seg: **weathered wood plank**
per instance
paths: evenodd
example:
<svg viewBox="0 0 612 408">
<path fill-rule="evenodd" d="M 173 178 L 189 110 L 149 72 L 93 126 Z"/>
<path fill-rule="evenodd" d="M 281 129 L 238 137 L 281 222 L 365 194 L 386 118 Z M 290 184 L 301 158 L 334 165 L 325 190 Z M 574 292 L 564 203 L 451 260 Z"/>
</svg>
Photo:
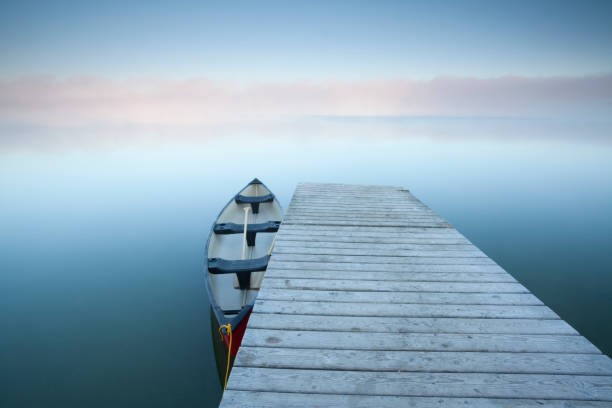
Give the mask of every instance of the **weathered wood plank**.
<svg viewBox="0 0 612 408">
<path fill-rule="evenodd" d="M 266 277 L 264 284 L 265 288 L 317 290 L 373 291 L 376 292 L 438 292 L 449 293 L 453 292 L 458 293 L 466 292 L 471 293 L 529 293 L 525 287 L 518 283 L 498 283 L 482 282 L 476 283 L 454 282 L 411 282 L 381 281 L 377 282 L 356 280 L 336 280 L 294 279 L 276 278 L 272 275 Z"/>
<path fill-rule="evenodd" d="M 334 303 L 318 302 L 266 300 L 258 299 L 255 304 L 256 309 L 258 313 L 275 313 L 313 315 L 395 317 L 429 317 L 434 318 L 457 317 L 530 319 L 558 319 L 559 317 L 548 307 L 541 305 L 532 306 L 518 305 L 465 305 L 443 304 L 434 305 L 428 304 L 384 303 L 384 297 L 378 304 L 339 302 Z"/>
<path fill-rule="evenodd" d="M 601 354 L 599 350 L 583 337 L 576 335 L 546 334 L 494 334 L 478 333 L 472 334 L 450 333 L 391 333 L 353 332 L 294 330 L 279 330 L 259 329 L 250 326 L 243 340 L 243 345 L 254 347 L 332 349 L 369 350 L 387 351 L 392 350 L 417 351 L 492 352 L 521 353 L 542 353 Z"/>
<path fill-rule="evenodd" d="M 370 214 L 377 214 L 381 215 L 391 213 L 386 209 L 412 211 L 416 213 L 421 209 L 420 214 L 425 215 L 437 214 L 435 212 L 422 204 L 417 202 L 393 202 L 390 200 L 356 200 L 344 201 L 324 202 L 319 200 L 297 201 L 291 202 L 289 208 L 293 209 L 288 215 L 301 215 L 304 213 L 319 211 L 326 212 L 333 212 L 346 213 L 345 209 L 353 210 L 357 212 Z"/>
<path fill-rule="evenodd" d="M 377 228 L 375 227 L 370 227 L 343 225 L 331 227 L 322 224 L 318 225 L 282 224 L 279 230 L 280 233 L 286 230 L 299 231 L 306 233 L 326 232 L 337 235 L 358 235 L 358 233 L 365 233 L 372 236 L 401 236 L 405 237 L 411 234 L 418 234 L 418 236 L 429 236 L 456 237 L 464 237 L 454 229 L 445 227 L 439 228 L 428 228 L 416 226 L 411 227 L 407 226 L 396 227 L 390 226 Z"/>
<path fill-rule="evenodd" d="M 287 408 L 327 408 L 331 407 L 348 408 L 369 408 L 373 407 L 400 408 L 412 407 L 427 408 L 467 407 L 474 408 L 539 408 L 543 407 L 554 408 L 602 408 L 610 406 L 609 402 L 601 401 L 568 400 L 534 399 L 526 399 L 510 398 L 512 399 L 427 397 L 364 395 L 338 394 L 288 393 L 253 391 L 227 390 L 224 395 L 221 408 L 249 407 L 256 408 L 282 407 Z"/>
<path fill-rule="evenodd" d="M 400 202 L 413 201 L 418 201 L 413 195 L 406 191 L 392 190 L 369 191 L 365 190 L 352 190 L 344 188 L 338 188 L 340 189 L 328 190 L 322 190 L 300 189 L 297 190 L 298 194 L 294 196 L 294 200 L 321 200 L 331 202 L 345 200 L 351 200 L 355 199 L 360 200 L 379 200 L 384 201 L 391 200 Z"/>
<path fill-rule="evenodd" d="M 410 191 L 402 186 L 396 186 L 373 184 L 374 185 L 343 183 L 339 182 L 321 183 L 308 181 L 304 181 L 299 183 L 296 188 L 299 189 L 330 189 L 343 188 L 351 189 L 349 188 L 360 189 L 387 190 L 400 190 L 408 192 Z"/>
<path fill-rule="evenodd" d="M 393 242 L 397 241 L 402 242 L 413 240 L 420 242 L 428 240 L 434 243 L 438 242 L 443 243 L 457 241 L 461 243 L 471 243 L 464 237 L 457 234 L 450 234 L 446 233 L 447 229 L 434 229 L 430 228 L 423 232 L 416 232 L 404 233 L 394 232 L 384 233 L 377 229 L 369 232 L 339 231 L 336 229 L 313 231 L 309 232 L 305 230 L 297 229 L 292 228 L 299 225 L 283 225 L 277 235 L 277 239 L 284 238 L 292 240 L 303 240 L 306 236 L 313 242 L 333 242 L 337 241 L 360 242 L 363 240 L 375 240 L 374 242 L 386 243 L 386 240 Z M 372 241 L 362 241 L 366 243 Z"/>
<path fill-rule="evenodd" d="M 380 257 L 364 255 L 330 255 L 308 254 L 295 254 L 275 253 L 274 258 L 282 261 L 305 262 L 325 262 L 348 263 L 354 264 L 358 263 L 371 264 L 429 264 L 452 265 L 472 264 L 481 265 L 495 265 L 494 261 L 485 257 L 446 257 L 442 252 L 436 256 L 424 256 Z"/>
<path fill-rule="evenodd" d="M 295 188 L 299 191 L 312 192 L 320 191 L 324 192 L 345 191 L 372 192 L 404 192 L 409 194 L 409 191 L 401 186 L 391 186 L 371 185 L 336 183 L 324 183 L 326 184 L 305 182 L 300 184 Z"/>
<path fill-rule="evenodd" d="M 377 197 L 373 196 L 367 197 L 363 196 L 357 197 L 350 195 L 343 196 L 338 196 L 331 199 L 325 196 L 302 198 L 297 198 L 291 201 L 290 205 L 318 205 L 341 206 L 360 208 L 376 207 L 377 211 L 381 211 L 385 206 L 390 207 L 401 207 L 414 208 L 425 207 L 422 203 L 412 198 L 398 197 Z"/>
<path fill-rule="evenodd" d="M 400 272 L 384 271 L 335 271 L 332 273 L 328 270 L 288 269 L 274 267 L 268 269 L 267 273 L 271 278 L 316 279 L 355 280 L 393 281 L 444 282 L 456 282 L 489 283 L 493 282 L 504 283 L 516 283 L 516 280 L 508 274 L 503 273 L 481 272 L 414 272 L 408 273 L 404 271 Z"/>
<path fill-rule="evenodd" d="M 370 208 L 359 205 L 350 208 L 346 208 L 346 204 L 316 204 L 312 203 L 306 204 L 293 203 L 290 205 L 291 211 L 286 215 L 295 216 L 315 216 L 319 214 L 326 216 L 330 214 L 341 216 L 347 216 L 351 214 L 369 216 L 385 217 L 386 216 L 394 216 L 402 214 L 406 215 L 423 216 L 431 216 L 440 217 L 436 212 L 422 205 L 413 205 L 395 206 L 391 205 L 386 208 L 386 203 L 374 203 L 370 205 Z"/>
<path fill-rule="evenodd" d="M 331 189 L 297 189 L 298 194 L 296 194 L 295 199 L 304 199 L 308 200 L 313 199 L 319 199 L 331 201 L 346 199 L 374 199 L 385 200 L 389 199 L 401 201 L 402 200 L 417 200 L 414 196 L 405 191 L 395 190 L 379 190 L 353 189 L 342 187 L 343 188 Z"/>
<path fill-rule="evenodd" d="M 290 205 L 303 205 L 336 206 L 354 206 L 360 208 L 375 207 L 375 211 L 383 211 L 385 205 L 393 206 L 395 205 L 409 207 L 425 207 L 424 204 L 413 197 L 412 198 L 403 196 L 392 196 L 382 197 L 373 196 L 365 197 L 367 196 L 356 197 L 353 195 L 348 195 L 342 196 L 338 195 L 336 198 L 330 199 L 327 197 L 322 196 L 314 197 L 302 197 L 294 196 L 294 199 L 290 203 Z"/>
<path fill-rule="evenodd" d="M 431 211 L 431 210 L 421 202 L 413 199 L 395 200 L 395 202 L 391 202 L 383 199 L 377 199 L 373 198 L 369 200 L 354 200 L 349 197 L 343 197 L 338 200 L 329 200 L 322 197 L 302 198 L 296 197 L 289 203 L 289 208 L 294 207 L 305 207 L 306 209 L 312 206 L 323 208 L 344 207 L 349 206 L 358 209 L 371 209 L 376 212 L 381 212 L 386 208 L 392 208 L 395 206 L 409 208 L 422 208 Z"/>
<path fill-rule="evenodd" d="M 439 238 L 441 237 L 433 238 L 414 236 L 409 237 L 405 236 L 393 237 L 382 236 L 378 237 L 373 237 L 366 234 L 361 236 L 351 235 L 346 236 L 329 234 L 327 235 L 305 234 L 301 232 L 282 232 L 277 235 L 277 239 L 282 238 L 282 242 L 290 244 L 301 245 L 305 243 L 320 244 L 318 245 L 327 244 L 347 245 L 358 244 L 372 244 L 383 245 L 387 244 L 414 245 L 432 245 L 449 246 L 456 245 L 462 247 L 472 246 L 473 244 L 465 238 Z"/>
<path fill-rule="evenodd" d="M 348 211 L 340 206 L 336 208 L 331 208 L 322 204 L 320 205 L 298 204 L 293 203 L 291 206 L 292 211 L 286 214 L 290 216 L 315 216 L 319 214 L 323 216 L 333 215 L 342 216 L 350 216 L 350 214 L 367 216 L 384 217 L 402 215 L 410 215 L 422 217 L 432 216 L 439 217 L 439 215 L 430 209 L 420 206 L 414 206 L 392 207 L 384 208 L 384 204 L 375 203 L 371 209 L 362 207 L 350 208 Z"/>
<path fill-rule="evenodd" d="M 319 270 L 330 271 L 357 271 L 380 272 L 404 272 L 407 274 L 421 272 L 437 272 L 460 273 L 467 272 L 506 273 L 498 264 L 482 265 L 460 265 L 412 264 L 360 264 L 325 262 L 298 262 L 284 261 L 280 260 L 274 255 L 271 259 L 269 265 L 270 270 L 275 269 Z"/>
<path fill-rule="evenodd" d="M 330 242 L 318 240 L 314 242 L 312 240 L 293 240 L 284 238 L 276 244 L 276 249 L 303 248 L 313 249 L 314 248 L 325 248 L 329 250 L 334 249 L 346 250 L 348 249 L 359 250 L 363 253 L 372 250 L 386 250 L 423 251 L 470 251 L 482 253 L 478 248 L 471 244 L 466 244 L 465 242 L 448 244 L 449 243 L 429 243 L 425 242 L 411 243 L 405 243 L 381 242 L 379 241 L 362 243 L 358 242 Z"/>
<path fill-rule="evenodd" d="M 334 189 L 366 189 L 374 191 L 381 190 L 387 191 L 392 190 L 402 190 L 408 192 L 410 191 L 402 186 L 392 186 L 376 184 L 372 185 L 358 184 L 342 183 L 338 182 L 332 183 L 323 183 L 311 182 L 305 181 L 307 182 L 301 182 L 297 185 L 296 189 L 319 189 L 323 190 Z"/>
<path fill-rule="evenodd" d="M 464 243 L 460 244 L 424 243 L 412 244 L 383 242 L 385 243 L 332 242 L 320 241 L 310 242 L 288 239 L 290 240 L 283 239 L 278 242 L 275 249 L 288 251 L 292 250 L 313 251 L 317 249 L 323 249 L 327 251 L 335 251 L 339 254 L 343 254 L 343 251 L 351 251 L 360 254 L 376 255 L 387 252 L 398 251 L 420 253 L 447 251 L 451 251 L 459 253 L 474 253 L 478 256 L 487 256 L 479 249 L 471 244 Z M 453 257 L 452 253 L 445 252 L 449 256 Z"/>
<path fill-rule="evenodd" d="M 288 214 L 302 215 L 302 209 L 306 212 L 323 211 L 336 212 L 343 213 L 358 212 L 365 215 L 392 213 L 393 211 L 402 212 L 411 212 L 415 213 L 419 212 L 424 215 L 435 215 L 436 213 L 422 204 L 415 202 L 407 202 L 403 203 L 397 202 L 377 201 L 372 200 L 368 201 L 339 201 L 331 202 L 309 201 L 292 202 L 287 209 L 291 210 Z"/>
<path fill-rule="evenodd" d="M 430 218 L 419 218 L 403 217 L 395 219 L 383 219 L 359 217 L 346 218 L 332 217 L 322 219 L 310 218 L 286 218 L 282 220 L 286 227 L 291 227 L 295 226 L 300 227 L 316 226 L 333 230 L 344 227 L 363 228 L 369 228 L 384 233 L 386 228 L 423 228 L 431 230 L 435 232 L 451 229 L 452 227 L 447 221 Z"/>
<path fill-rule="evenodd" d="M 335 191 L 337 192 L 326 192 L 316 193 L 296 194 L 291 202 L 319 202 L 331 204 L 337 203 L 358 205 L 362 203 L 366 205 L 373 202 L 383 204 L 400 204 L 404 205 L 415 204 L 423 204 L 413 196 L 407 194 L 389 193 L 380 193 L 370 194 L 358 192 L 356 193 Z"/>
<path fill-rule="evenodd" d="M 277 243 L 275 249 L 275 254 L 320 255 L 350 256 L 387 257 L 391 258 L 404 257 L 439 257 L 462 258 L 487 258 L 486 254 L 478 250 L 453 250 L 449 249 L 433 250 L 419 250 L 395 248 L 391 245 L 389 249 L 382 249 L 372 248 L 368 250 L 364 249 L 352 248 L 343 249 L 339 248 L 328 248 L 320 246 L 285 246 L 281 243 Z"/>
<path fill-rule="evenodd" d="M 316 197 L 328 200 L 335 200 L 344 197 L 368 197 L 372 198 L 383 197 L 390 197 L 398 199 L 409 199 L 416 200 L 416 198 L 407 191 L 401 191 L 401 189 L 373 189 L 353 188 L 346 186 L 340 186 L 337 188 L 303 188 L 297 187 L 296 192 L 295 199 L 309 199 Z"/>
<path fill-rule="evenodd" d="M 414 219 L 409 217 L 399 218 L 397 220 L 391 219 L 359 218 L 345 218 L 345 219 L 333 217 L 323 219 L 307 218 L 289 218 L 283 219 L 283 223 L 288 226 L 295 225 L 305 226 L 312 225 L 330 226 L 334 227 L 351 226 L 369 227 L 374 228 L 399 227 L 408 227 L 445 228 L 451 228 L 450 224 L 444 221 L 433 219 Z"/>
<path fill-rule="evenodd" d="M 606 356 L 599 354 L 522 353 L 426 351 L 382 350 L 351 350 L 299 348 L 254 347 L 242 345 L 240 351 L 240 357 L 235 361 L 235 366 L 273 368 L 291 368 L 317 370 L 368 371 L 375 367 L 378 372 L 392 371 L 397 372 L 404 371 L 415 372 L 446 373 L 496 373 L 598 375 L 612 376 L 612 361 Z"/>
<path fill-rule="evenodd" d="M 304 205 L 306 206 L 291 206 L 292 212 L 296 212 L 301 216 L 315 217 L 321 214 L 328 216 L 362 216 L 362 215 L 378 217 L 398 216 L 402 215 L 407 216 L 434 216 L 439 217 L 439 215 L 430 209 L 422 208 L 385 208 L 382 212 L 380 209 L 376 210 L 364 208 L 347 210 L 343 208 L 332 208 L 323 205 L 316 207 Z"/>
<path fill-rule="evenodd" d="M 409 191 L 400 187 L 391 188 L 387 187 L 381 188 L 377 188 L 376 186 L 344 185 L 331 186 L 326 184 L 327 185 L 318 185 L 310 187 L 303 187 L 299 184 L 296 188 L 296 193 L 302 193 L 300 194 L 295 194 L 294 198 L 298 199 L 312 197 L 319 194 L 326 199 L 333 199 L 336 195 L 345 194 L 373 195 L 394 195 L 402 197 L 410 197 L 416 199 Z"/>
<path fill-rule="evenodd" d="M 446 226 L 436 228 L 415 226 L 411 227 L 402 226 L 397 228 L 407 229 L 410 232 L 416 233 L 417 232 L 427 232 L 446 233 L 453 233 L 457 234 L 456 230 Z M 294 222 L 285 224 L 285 227 L 295 229 L 306 229 L 311 227 L 316 229 L 312 232 L 329 229 L 326 225 L 326 221 L 319 224 L 301 224 L 298 222 Z M 395 232 L 402 232 L 400 231 L 393 231 L 392 226 L 388 226 L 380 230 L 375 227 L 364 227 L 374 233 L 382 233 L 386 232 L 390 233 Z M 344 230 L 361 228 L 359 227 L 348 225 L 339 225 L 337 229 Z M 360 214 L 355 214 L 353 218 L 357 220 L 360 218 Z M 411 215 L 408 214 L 402 214 L 407 218 Z M 314 217 L 303 217 L 314 220 Z M 360 231 L 352 231 L 356 233 Z M 443 218 L 441 222 L 444 222 Z"/>
<path fill-rule="evenodd" d="M 447 304 L 474 305 L 542 305 L 542 302 L 530 293 L 509 294 L 491 293 L 433 293 L 407 292 L 343 291 L 300 290 L 265 288 L 260 291 L 258 299 L 267 300 L 302 301 L 336 302 L 373 303 L 379 303 L 383 301 L 389 303 Z"/>
<path fill-rule="evenodd" d="M 355 316 L 348 318 L 341 316 L 300 315 L 274 314 L 260 314 L 255 309 L 249 320 L 249 328 L 284 330 L 316 331 L 384 333 L 452 333 L 475 334 L 549 334 L 572 335 L 578 334 L 571 326 L 564 321 L 559 319 L 544 320 L 538 319 L 490 319 L 468 318 L 422 318 L 390 317 L 383 319 L 376 317 L 367 317 Z"/>
<path fill-rule="evenodd" d="M 419 213 L 415 211 L 413 214 L 404 213 L 371 213 L 367 215 L 363 214 L 357 214 L 350 212 L 338 212 L 334 213 L 328 212 L 323 212 L 318 214 L 314 213 L 310 214 L 302 213 L 298 215 L 290 215 L 285 217 L 284 220 L 288 221 L 292 220 L 296 223 L 302 219 L 310 221 L 345 220 L 353 220 L 357 218 L 360 220 L 377 221 L 418 221 L 425 222 L 429 221 L 434 222 L 444 222 L 439 216 L 432 214 L 427 214 Z"/>
<path fill-rule="evenodd" d="M 414 196 L 407 192 L 398 190 L 394 191 L 390 190 L 386 191 L 376 191 L 356 190 L 354 191 L 343 189 L 315 191 L 317 190 L 304 190 L 298 189 L 298 193 L 294 197 L 295 200 L 321 200 L 329 202 L 348 200 L 361 200 L 365 201 L 370 200 L 376 200 L 385 201 L 390 200 L 400 202 L 409 202 L 418 201 Z"/>
<path fill-rule="evenodd" d="M 330 393 L 336 394 L 418 396 L 513 398 L 519 396 L 526 398 L 544 398 L 612 401 L 612 381 L 607 376 L 580 376 L 531 374 L 440 373 L 386 372 L 375 372 L 316 370 L 288 370 L 284 369 L 243 367 L 232 372 L 227 389 L 259 391 L 264 383 L 268 390 L 277 392 Z"/>
<path fill-rule="evenodd" d="M 279 230 L 279 234 L 286 234 L 317 236 L 328 235 L 334 237 L 365 237 L 388 238 L 450 238 L 465 239 L 465 237 L 452 228 L 435 228 L 417 227 L 386 227 L 382 228 L 370 227 L 336 226 L 332 227 L 321 225 L 311 226 L 317 229 L 309 230 L 309 226 L 297 224 L 282 224 Z"/>
<path fill-rule="evenodd" d="M 346 216 L 352 214 L 363 216 L 373 216 L 380 217 L 402 215 L 427 216 L 440 217 L 436 212 L 420 203 L 394 203 L 381 200 L 379 202 L 375 201 L 363 201 L 323 203 L 314 201 L 304 202 L 292 202 L 289 207 L 290 211 L 286 215 L 293 216 L 313 216 L 319 214 L 326 216 L 330 214 L 341 216 Z"/>
</svg>

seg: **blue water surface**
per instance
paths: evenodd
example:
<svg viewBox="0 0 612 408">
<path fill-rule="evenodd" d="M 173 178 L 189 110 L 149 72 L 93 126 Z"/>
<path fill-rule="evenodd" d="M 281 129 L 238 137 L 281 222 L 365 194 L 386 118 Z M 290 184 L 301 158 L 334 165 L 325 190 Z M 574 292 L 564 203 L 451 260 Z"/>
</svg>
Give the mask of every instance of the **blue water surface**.
<svg viewBox="0 0 612 408">
<path fill-rule="evenodd" d="M 612 123 L 551 119 L 449 118 L 347 118 L 312 118 L 268 124 L 200 129 L 115 128 L 111 129 L 0 129 L 0 407 L 52 407 L 217 406 L 221 393 L 212 351 L 208 303 L 204 287 L 204 246 L 211 223 L 228 199 L 253 177 L 260 177 L 286 206 L 298 181 L 362 183 L 404 186 L 451 223 L 608 355 L 612 355 L 612 295 Z"/>
</svg>

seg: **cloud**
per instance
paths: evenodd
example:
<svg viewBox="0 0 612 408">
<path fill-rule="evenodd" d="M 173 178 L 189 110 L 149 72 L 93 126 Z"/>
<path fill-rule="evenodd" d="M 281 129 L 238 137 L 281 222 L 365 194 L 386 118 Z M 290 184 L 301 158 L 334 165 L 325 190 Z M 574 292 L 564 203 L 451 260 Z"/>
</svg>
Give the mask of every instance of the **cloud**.
<svg viewBox="0 0 612 408">
<path fill-rule="evenodd" d="M 255 123 L 307 116 L 353 116 L 357 117 L 386 116 L 544 116 L 566 115 L 612 117 L 612 75 L 536 78 L 510 76 L 484 79 L 459 77 L 441 77 L 430 80 L 339 81 L 247 82 L 216 81 L 205 79 L 178 80 L 150 79 L 115 80 L 92 77 L 61 79 L 50 77 L 33 77 L 0 80 L 0 124 L 43 126 L 110 126 L 143 125 L 187 126 Z"/>
</svg>

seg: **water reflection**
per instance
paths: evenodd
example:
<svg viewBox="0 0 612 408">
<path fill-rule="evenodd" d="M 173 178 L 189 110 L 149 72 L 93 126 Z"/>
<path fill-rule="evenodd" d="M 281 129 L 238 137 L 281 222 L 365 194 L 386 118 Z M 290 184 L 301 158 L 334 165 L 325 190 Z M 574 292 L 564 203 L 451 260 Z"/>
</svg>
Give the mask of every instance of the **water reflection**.
<svg viewBox="0 0 612 408">
<path fill-rule="evenodd" d="M 608 354 L 612 353 L 612 331 L 607 316 L 612 307 L 608 290 L 612 283 L 612 212 L 612 125 L 605 122 L 455 118 L 335 118 L 312 118 L 291 122 L 208 129 L 183 128 L 93 129 L 0 129 L 0 321 L 3 334 L 0 338 L 2 405 L 87 406 L 130 405 L 214 405 L 221 395 L 210 340 L 209 310 L 203 283 L 204 246 L 208 230 L 218 210 L 238 188 L 257 175 L 273 189 L 285 207 L 298 181 L 321 181 L 397 185 L 409 188 Z"/>
</svg>

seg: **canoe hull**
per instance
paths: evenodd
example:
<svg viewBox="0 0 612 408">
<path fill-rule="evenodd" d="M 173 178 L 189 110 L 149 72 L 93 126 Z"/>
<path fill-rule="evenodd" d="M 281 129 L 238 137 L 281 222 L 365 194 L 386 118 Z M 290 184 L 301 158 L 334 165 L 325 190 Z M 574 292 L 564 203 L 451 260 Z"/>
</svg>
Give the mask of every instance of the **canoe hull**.
<svg viewBox="0 0 612 408">
<path fill-rule="evenodd" d="M 282 220 L 282 209 L 273 194 L 256 178 L 244 188 L 223 208 L 211 230 L 206 247 L 207 258 L 206 277 L 206 287 L 210 301 L 211 311 L 211 328 L 217 364 L 221 381 L 225 379 L 229 355 L 231 366 L 243 339 L 251 312 L 263 278 L 274 242 L 274 237 Z M 226 329 L 231 324 L 231 348 L 229 334 Z"/>
<path fill-rule="evenodd" d="M 225 348 L 226 353 L 230 346 L 230 341 L 231 343 L 231 348 L 230 353 L 232 357 L 235 357 L 242 342 L 246 329 L 251 312 L 251 310 L 249 310 L 248 314 L 239 322 L 236 327 L 232 326 L 232 332 L 231 341 L 230 340 L 230 336 L 226 333 L 221 335 Z"/>
<path fill-rule="evenodd" d="M 211 307 L 211 313 L 210 313 L 212 340 L 218 376 L 221 386 L 223 387 L 225 376 L 225 372 L 227 368 L 227 363 L 229 343 L 229 335 L 220 335 L 218 330 L 221 325 Z M 229 354 L 230 362 L 230 371 L 233 366 L 238 350 L 242 342 L 246 329 L 250 315 L 250 311 L 245 318 L 240 322 L 238 324 L 236 328 L 232 330 L 232 347 Z"/>
</svg>

